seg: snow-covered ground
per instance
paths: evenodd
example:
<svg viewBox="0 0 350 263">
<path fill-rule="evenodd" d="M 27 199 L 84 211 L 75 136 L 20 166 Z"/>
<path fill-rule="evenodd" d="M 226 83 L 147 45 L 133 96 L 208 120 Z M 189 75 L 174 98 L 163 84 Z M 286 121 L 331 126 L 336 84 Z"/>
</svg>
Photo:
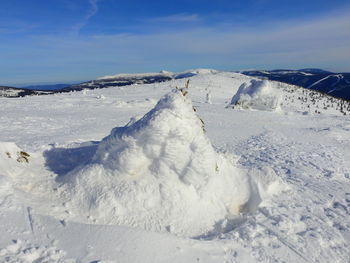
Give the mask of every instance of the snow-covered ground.
<svg viewBox="0 0 350 263">
<path fill-rule="evenodd" d="M 170 93 L 175 87 L 182 88 L 188 79 L 180 79 L 162 83 L 128 86 L 51 95 L 9 99 L 0 97 L 0 262 L 331 262 L 350 262 L 350 121 L 339 101 L 293 86 L 272 82 L 267 83 L 269 88 L 260 94 L 250 90 L 249 94 L 261 104 L 265 95 L 278 94 L 278 110 L 261 107 L 240 108 L 230 102 L 244 82 L 247 87 L 253 78 L 236 73 L 207 71 L 199 71 L 190 80 L 188 95 L 182 97 L 180 91 Z M 136 121 L 149 112 L 142 120 Z"/>
</svg>

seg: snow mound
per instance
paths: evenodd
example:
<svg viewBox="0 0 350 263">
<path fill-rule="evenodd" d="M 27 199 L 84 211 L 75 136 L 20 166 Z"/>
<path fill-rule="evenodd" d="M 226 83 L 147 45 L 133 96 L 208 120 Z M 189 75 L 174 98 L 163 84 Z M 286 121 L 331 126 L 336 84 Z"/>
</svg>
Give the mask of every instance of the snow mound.
<svg viewBox="0 0 350 263">
<path fill-rule="evenodd" d="M 63 177 L 65 193 L 75 205 L 98 223 L 127 225 L 154 231 L 166 231 L 183 236 L 195 236 L 211 233 L 216 226 L 242 213 L 253 211 L 261 201 L 258 186 L 251 180 L 247 174 L 235 167 L 233 157 L 216 152 L 205 134 L 203 123 L 193 110 L 191 101 L 179 91 L 175 90 L 162 98 L 154 108 L 138 121 L 133 120 L 124 127 L 114 128 L 109 136 L 105 137 L 100 144 L 91 162 Z"/>
<path fill-rule="evenodd" d="M 244 109 L 251 109 L 273 111 L 279 109 L 281 100 L 281 93 L 278 89 L 273 86 L 272 82 L 264 80 L 256 80 L 252 79 L 249 83 L 243 83 L 239 88 L 237 92 L 233 97 L 230 104 L 232 106 Z"/>
</svg>

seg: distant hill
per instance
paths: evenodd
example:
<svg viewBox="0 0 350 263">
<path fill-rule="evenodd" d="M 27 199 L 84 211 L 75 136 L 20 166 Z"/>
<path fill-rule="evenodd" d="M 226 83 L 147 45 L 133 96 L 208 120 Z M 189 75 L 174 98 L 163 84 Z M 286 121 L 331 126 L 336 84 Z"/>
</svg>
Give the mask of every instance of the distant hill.
<svg viewBox="0 0 350 263">
<path fill-rule="evenodd" d="M 122 86 L 158 83 L 168 81 L 174 79 L 179 79 L 191 77 L 200 74 L 214 73 L 218 71 L 207 69 L 197 69 L 195 70 L 178 73 L 174 73 L 166 71 L 162 71 L 158 73 L 151 73 L 129 74 L 120 74 L 108 76 L 101 77 L 95 80 L 93 80 L 79 84 L 72 85 L 68 87 L 62 89 L 57 92 L 79 91 L 85 89 L 93 89 Z"/>
<path fill-rule="evenodd" d="M 4 86 L 0 86 L 0 97 L 10 97 L 8 98 L 22 97 L 30 95 L 44 95 L 51 94 L 54 92 L 50 91 L 46 91 L 32 90 L 23 88 L 19 88 Z"/>
<path fill-rule="evenodd" d="M 95 89 L 111 87 L 120 86 L 126 86 L 136 84 L 148 84 L 167 81 L 172 79 L 171 74 L 167 73 L 150 73 L 146 74 L 128 74 L 109 76 L 98 78 L 98 79 L 85 82 L 78 84 L 72 85 L 59 90 L 59 92 L 79 91 L 85 89 Z"/>
<path fill-rule="evenodd" d="M 315 90 L 336 97 L 344 99 L 350 101 L 350 73 L 334 73 L 322 70 L 323 69 L 311 69 L 291 70 L 279 69 L 277 70 L 261 70 L 243 71 L 240 73 L 250 76 L 252 76 L 270 80 L 279 81 L 281 82 L 299 86 L 309 89 Z"/>
<path fill-rule="evenodd" d="M 78 84 L 70 85 L 65 84 L 45 85 L 28 86 L 21 88 L 7 87 L 3 87 L 3 90 L 0 89 L 0 97 L 20 97 L 28 95 L 47 94 L 67 92 L 76 91 L 80 91 L 86 89 L 96 89 L 120 86 L 136 85 L 143 84 L 149 84 L 163 82 L 168 81 L 174 79 L 179 79 L 191 77 L 198 74 L 215 73 L 215 70 L 205 69 L 198 69 L 179 73 L 174 73 L 166 71 L 162 71 L 158 73 L 148 73 L 126 74 L 120 74 L 102 77 L 92 80 Z"/>
<path fill-rule="evenodd" d="M 21 87 L 23 89 L 35 90 L 48 91 L 60 90 L 61 89 L 73 85 L 71 84 L 47 84 L 43 85 L 33 85 Z"/>
</svg>

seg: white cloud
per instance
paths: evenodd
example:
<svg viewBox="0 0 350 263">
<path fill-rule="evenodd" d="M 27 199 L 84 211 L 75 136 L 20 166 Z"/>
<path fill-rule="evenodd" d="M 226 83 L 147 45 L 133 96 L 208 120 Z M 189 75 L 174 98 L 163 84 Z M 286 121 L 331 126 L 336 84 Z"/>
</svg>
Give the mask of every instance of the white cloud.
<svg viewBox="0 0 350 263">
<path fill-rule="evenodd" d="M 319 67 L 335 71 L 350 71 L 350 21 L 348 13 L 344 12 L 333 15 L 300 21 L 277 21 L 272 24 L 253 27 L 221 27 L 189 26 L 180 30 L 173 28 L 162 31 L 142 33 L 89 36 L 78 35 L 62 36 L 36 36 L 29 39 L 21 39 L 12 42 L 10 47 L 0 41 L 0 50 L 3 46 L 9 50 L 0 54 L 0 61 L 7 61 L 6 66 L 0 67 L 0 71 L 10 78 L 12 73 L 22 72 L 24 78 L 28 72 L 28 68 L 41 74 L 53 68 L 62 75 L 68 76 L 72 79 L 92 79 L 99 76 L 124 72 L 156 71 L 161 69 L 176 70 L 198 67 L 211 67 L 221 69 L 268 68 L 290 68 Z"/>
<path fill-rule="evenodd" d="M 320 63 L 334 65 L 339 61 L 350 61 L 350 20 L 348 14 L 338 14 L 337 16 L 321 17 L 317 19 L 303 21 L 277 22 L 266 27 L 262 26 L 254 28 L 248 27 L 237 30 L 225 27 L 225 29 L 205 27 L 196 27 L 179 31 L 174 30 L 161 33 L 143 34 L 103 35 L 87 40 L 99 48 L 110 51 L 119 60 L 123 58 L 126 60 L 135 56 L 154 60 L 158 58 L 159 62 L 167 63 L 166 59 L 180 59 L 186 62 L 190 61 L 198 64 L 203 62 L 207 64 L 240 65 L 244 64 L 261 65 L 270 65 L 285 64 L 286 66 L 294 64 L 315 64 Z M 350 70 L 350 66 L 346 70 Z"/>
</svg>

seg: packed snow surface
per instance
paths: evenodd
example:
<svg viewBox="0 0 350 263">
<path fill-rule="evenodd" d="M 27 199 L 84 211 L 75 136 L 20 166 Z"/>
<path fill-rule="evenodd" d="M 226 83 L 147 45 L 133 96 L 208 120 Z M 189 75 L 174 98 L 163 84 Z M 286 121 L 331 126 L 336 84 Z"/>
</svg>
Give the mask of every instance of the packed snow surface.
<svg viewBox="0 0 350 263">
<path fill-rule="evenodd" d="M 135 85 L 52 95 L 17 98 L 0 98 L 0 262 L 198 262 L 350 262 L 350 127 L 349 110 L 344 102 L 313 91 L 275 82 L 267 82 L 272 88 L 267 94 L 281 93 L 278 111 L 263 107 L 245 110 L 229 104 L 243 82 L 249 86 L 253 78 L 236 73 L 199 70 L 196 74 L 186 75 L 190 81 L 187 97 L 171 89 L 184 87 L 187 79 L 175 79 L 161 83 Z"/>
</svg>

